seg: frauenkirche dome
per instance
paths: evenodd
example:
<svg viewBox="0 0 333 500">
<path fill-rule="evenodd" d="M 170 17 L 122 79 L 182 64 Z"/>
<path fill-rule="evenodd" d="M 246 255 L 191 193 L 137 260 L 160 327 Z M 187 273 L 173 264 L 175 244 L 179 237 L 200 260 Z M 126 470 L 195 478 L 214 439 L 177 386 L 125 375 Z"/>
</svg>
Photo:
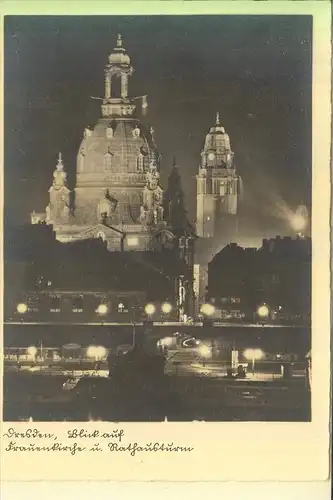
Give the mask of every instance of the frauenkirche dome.
<svg viewBox="0 0 333 500">
<path fill-rule="evenodd" d="M 101 117 L 92 129 L 86 128 L 78 151 L 76 171 L 76 185 L 73 198 L 70 204 L 68 185 L 50 187 L 50 202 L 44 215 L 47 223 L 53 225 L 59 240 L 64 242 L 95 237 L 102 237 L 110 250 L 119 250 L 119 240 L 126 241 L 132 249 L 149 250 L 155 234 L 165 226 L 163 211 L 163 191 L 160 185 L 160 157 L 155 144 L 153 127 L 148 130 L 135 115 L 137 98 L 130 98 L 128 92 L 128 81 L 133 72 L 129 57 L 123 46 L 122 38 L 118 34 L 116 46 L 110 55 L 104 72 L 105 80 L 105 95 L 101 107 Z M 40 220 L 39 214 L 33 213 L 32 222 Z M 143 104 L 147 103 L 143 95 Z"/>
</svg>

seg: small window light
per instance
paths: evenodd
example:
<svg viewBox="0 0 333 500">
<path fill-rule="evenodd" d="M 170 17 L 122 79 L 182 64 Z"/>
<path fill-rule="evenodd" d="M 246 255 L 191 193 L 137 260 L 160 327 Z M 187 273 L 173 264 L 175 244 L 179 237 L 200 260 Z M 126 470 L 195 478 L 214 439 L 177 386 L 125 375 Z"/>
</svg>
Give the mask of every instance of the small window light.
<svg viewBox="0 0 333 500">
<path fill-rule="evenodd" d="M 139 242 L 139 240 L 137 236 L 132 236 L 127 238 L 127 243 L 129 247 L 134 247 L 138 246 Z"/>
</svg>

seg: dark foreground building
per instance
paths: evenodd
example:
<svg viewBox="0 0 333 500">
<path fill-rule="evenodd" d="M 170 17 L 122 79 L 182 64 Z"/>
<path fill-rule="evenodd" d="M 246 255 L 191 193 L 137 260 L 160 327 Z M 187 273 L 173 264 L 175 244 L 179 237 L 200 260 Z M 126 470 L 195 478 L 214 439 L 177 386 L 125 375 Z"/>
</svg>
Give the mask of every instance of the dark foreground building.
<svg viewBox="0 0 333 500">
<path fill-rule="evenodd" d="M 180 278 L 185 282 L 191 279 L 189 267 L 179 252 L 172 249 L 162 249 L 158 251 L 118 251 L 110 252 L 102 239 L 93 239 L 67 243 L 58 243 L 50 226 L 39 224 L 21 228 L 11 232 L 5 248 L 5 280 L 6 284 L 5 307 L 5 321 L 14 322 L 110 322 L 121 323 L 148 318 L 144 307 L 150 304 L 148 319 L 159 321 L 169 319 L 178 320 L 180 305 L 187 311 L 192 303 L 179 304 L 179 286 Z M 162 307 L 167 303 L 169 307 Z"/>
<path fill-rule="evenodd" d="M 209 281 L 208 294 L 209 300 L 213 302 L 223 318 L 250 321 L 285 322 L 309 324 L 311 315 L 311 238 L 294 238 L 277 236 L 274 240 L 263 240 L 262 248 L 243 248 L 235 244 L 231 244 L 222 249 L 209 264 L 208 283 Z"/>
</svg>

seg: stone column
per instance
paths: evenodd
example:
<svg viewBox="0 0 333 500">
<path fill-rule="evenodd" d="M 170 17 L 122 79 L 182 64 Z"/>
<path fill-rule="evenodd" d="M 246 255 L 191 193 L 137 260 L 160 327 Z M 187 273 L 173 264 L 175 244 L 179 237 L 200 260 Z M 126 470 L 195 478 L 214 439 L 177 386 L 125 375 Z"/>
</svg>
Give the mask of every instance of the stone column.
<svg viewBox="0 0 333 500">
<path fill-rule="evenodd" d="M 128 78 L 127 74 L 121 74 L 121 97 L 125 99 L 128 97 Z"/>
<path fill-rule="evenodd" d="M 105 78 L 105 98 L 108 99 L 111 97 L 111 75 L 108 73 L 106 73 Z"/>
</svg>

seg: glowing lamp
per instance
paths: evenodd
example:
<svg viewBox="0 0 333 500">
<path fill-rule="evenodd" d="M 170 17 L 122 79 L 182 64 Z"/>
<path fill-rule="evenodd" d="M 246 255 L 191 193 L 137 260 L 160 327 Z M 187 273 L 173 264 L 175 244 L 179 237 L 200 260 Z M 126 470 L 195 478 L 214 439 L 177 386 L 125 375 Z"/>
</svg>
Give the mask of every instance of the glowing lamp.
<svg viewBox="0 0 333 500">
<path fill-rule="evenodd" d="M 27 304 L 23 303 L 19 303 L 17 306 L 17 312 L 21 314 L 22 314 L 26 313 L 28 309 Z"/>
<path fill-rule="evenodd" d="M 172 308 L 171 304 L 167 302 L 166 302 L 162 304 L 161 308 L 163 313 L 165 314 L 169 314 L 171 312 Z"/>
<path fill-rule="evenodd" d="M 201 357 L 207 358 L 211 356 L 211 352 L 210 348 L 206 345 L 201 345 L 198 350 Z"/>
<path fill-rule="evenodd" d="M 101 304 L 97 307 L 96 311 L 98 314 L 103 315 L 107 314 L 108 310 L 108 308 L 106 304 Z"/>
<path fill-rule="evenodd" d="M 102 359 L 106 357 L 107 351 L 105 347 L 101 346 L 96 346 L 92 345 L 88 347 L 86 352 L 87 356 L 87 357 L 97 359 Z"/>
<path fill-rule="evenodd" d="M 269 315 L 269 307 L 268 309 L 267 305 L 263 304 L 257 309 L 257 313 L 260 318 L 267 318 Z"/>
<path fill-rule="evenodd" d="M 27 348 L 27 354 L 33 357 L 35 357 L 37 353 L 37 348 L 35 346 L 31 346 Z"/>
<path fill-rule="evenodd" d="M 260 349 L 246 349 L 243 354 L 246 359 L 249 360 L 259 360 L 264 356 L 264 352 Z"/>
<path fill-rule="evenodd" d="M 156 309 L 154 305 L 150 303 L 145 306 L 145 313 L 149 316 L 153 315 L 155 313 Z"/>
<path fill-rule="evenodd" d="M 206 303 L 201 306 L 200 311 L 203 315 L 208 316 L 212 316 L 215 312 L 215 308 L 212 304 Z"/>
</svg>

